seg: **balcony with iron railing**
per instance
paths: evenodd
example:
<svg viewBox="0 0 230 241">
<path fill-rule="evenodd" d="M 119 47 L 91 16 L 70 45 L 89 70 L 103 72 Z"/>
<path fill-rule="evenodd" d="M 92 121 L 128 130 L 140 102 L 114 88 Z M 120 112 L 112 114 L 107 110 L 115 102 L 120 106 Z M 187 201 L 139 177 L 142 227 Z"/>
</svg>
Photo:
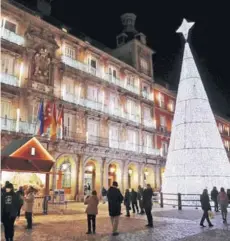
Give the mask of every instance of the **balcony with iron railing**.
<svg viewBox="0 0 230 241">
<path fill-rule="evenodd" d="M 7 73 L 0 73 L 0 82 L 8 85 L 19 87 L 19 82 L 20 84 L 18 77 L 15 76 Z"/>
<path fill-rule="evenodd" d="M 71 93 L 64 93 L 62 98 L 66 101 L 78 105 L 82 106 L 86 108 L 91 109 L 102 112 L 109 115 L 113 116 L 117 118 L 125 119 L 136 123 L 139 124 L 140 122 L 140 117 L 137 115 L 130 114 L 126 113 L 125 112 L 118 108 L 111 108 L 103 103 L 88 99 L 85 99 L 77 97 L 75 94 Z"/>
<path fill-rule="evenodd" d="M 155 130 L 156 127 L 153 120 L 149 119 L 143 119 L 143 125 L 149 128 L 154 128 Z"/>
<path fill-rule="evenodd" d="M 24 121 L 19 120 L 18 124 L 17 121 L 14 119 L 9 119 L 6 117 L 1 117 L 1 131 L 13 132 L 17 132 L 27 134 L 32 134 L 32 135 L 36 133 L 36 123 L 31 123 Z"/>
<path fill-rule="evenodd" d="M 24 39 L 23 37 L 16 34 L 16 33 L 2 27 L 0 29 L 1 34 L 1 38 L 2 38 L 9 41 L 10 42 L 14 43 L 18 45 L 22 45 L 20 46 L 24 45 Z"/>
<path fill-rule="evenodd" d="M 103 73 L 96 69 L 84 63 L 82 63 L 74 59 L 70 58 L 66 56 L 62 56 L 62 62 L 67 65 L 73 68 L 89 73 L 103 80 L 112 84 L 114 84 L 120 87 L 136 94 L 139 95 L 139 88 L 136 86 L 134 86 L 126 84 L 126 82 L 119 79 L 107 73 Z"/>
<path fill-rule="evenodd" d="M 143 98 L 148 100 L 153 101 L 153 94 L 151 93 L 145 92 L 147 91 L 142 91 L 142 96 Z"/>
</svg>

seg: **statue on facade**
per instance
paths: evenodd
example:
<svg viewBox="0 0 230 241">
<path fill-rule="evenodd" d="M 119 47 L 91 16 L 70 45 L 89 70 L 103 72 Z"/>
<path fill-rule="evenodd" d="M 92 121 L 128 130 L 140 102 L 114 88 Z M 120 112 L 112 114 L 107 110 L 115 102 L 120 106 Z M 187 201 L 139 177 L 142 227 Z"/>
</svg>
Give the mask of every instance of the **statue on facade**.
<svg viewBox="0 0 230 241">
<path fill-rule="evenodd" d="M 43 83 L 47 84 L 49 79 L 50 73 L 51 56 L 50 55 L 47 50 L 48 49 L 42 48 L 41 47 L 40 51 L 35 54 L 34 59 L 34 65 L 35 63 L 34 71 L 34 75 L 37 79 L 39 81 Z"/>
</svg>

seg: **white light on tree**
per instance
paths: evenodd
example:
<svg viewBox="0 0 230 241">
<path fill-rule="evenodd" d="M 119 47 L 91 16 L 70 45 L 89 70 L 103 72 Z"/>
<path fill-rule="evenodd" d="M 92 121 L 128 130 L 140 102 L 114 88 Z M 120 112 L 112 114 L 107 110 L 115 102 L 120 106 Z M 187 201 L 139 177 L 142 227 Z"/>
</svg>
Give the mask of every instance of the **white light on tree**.
<svg viewBox="0 0 230 241">
<path fill-rule="evenodd" d="M 230 188 L 230 164 L 217 127 L 215 119 L 210 106 L 209 101 L 188 43 L 186 41 L 185 46 L 178 92 L 170 142 L 162 189 L 163 193 L 200 194 L 204 188 L 208 188 L 209 192 L 215 185 L 219 190 L 221 187 Z M 189 23 L 184 19 L 182 24 L 178 31 L 182 33 L 187 41 L 188 32 L 193 23 Z M 190 196 L 182 196 L 182 200 L 200 199 L 198 196 Z"/>
</svg>

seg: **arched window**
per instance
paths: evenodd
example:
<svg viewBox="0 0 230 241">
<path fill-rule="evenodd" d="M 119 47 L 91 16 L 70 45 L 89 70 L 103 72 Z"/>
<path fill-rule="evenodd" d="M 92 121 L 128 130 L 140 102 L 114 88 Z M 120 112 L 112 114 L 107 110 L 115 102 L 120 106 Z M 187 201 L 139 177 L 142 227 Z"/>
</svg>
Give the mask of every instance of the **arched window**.
<svg viewBox="0 0 230 241">
<path fill-rule="evenodd" d="M 66 161 L 65 159 L 63 163 L 62 163 L 60 167 L 60 171 L 62 172 L 62 188 L 71 188 L 71 164 L 69 160 L 67 159 Z"/>
</svg>

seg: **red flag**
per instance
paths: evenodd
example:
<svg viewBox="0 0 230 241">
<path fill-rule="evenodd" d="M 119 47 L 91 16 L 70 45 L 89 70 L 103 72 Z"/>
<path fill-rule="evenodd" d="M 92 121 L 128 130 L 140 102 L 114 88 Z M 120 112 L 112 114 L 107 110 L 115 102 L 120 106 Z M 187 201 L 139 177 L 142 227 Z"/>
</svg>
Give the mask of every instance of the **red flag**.
<svg viewBox="0 0 230 241">
<path fill-rule="evenodd" d="M 46 104 L 44 116 L 44 133 L 49 133 L 50 127 L 52 120 L 52 102 L 50 101 L 49 100 Z"/>
<path fill-rule="evenodd" d="M 53 105 L 51 119 L 51 124 L 50 129 L 51 127 L 50 132 L 50 137 L 52 140 L 56 140 L 56 133 L 57 135 L 56 131 L 57 127 L 56 116 L 56 105 L 54 102 Z"/>
<path fill-rule="evenodd" d="M 59 111 L 57 121 L 57 130 L 58 136 L 61 140 L 63 138 L 64 126 L 64 105 L 62 105 L 61 109 Z"/>
</svg>

